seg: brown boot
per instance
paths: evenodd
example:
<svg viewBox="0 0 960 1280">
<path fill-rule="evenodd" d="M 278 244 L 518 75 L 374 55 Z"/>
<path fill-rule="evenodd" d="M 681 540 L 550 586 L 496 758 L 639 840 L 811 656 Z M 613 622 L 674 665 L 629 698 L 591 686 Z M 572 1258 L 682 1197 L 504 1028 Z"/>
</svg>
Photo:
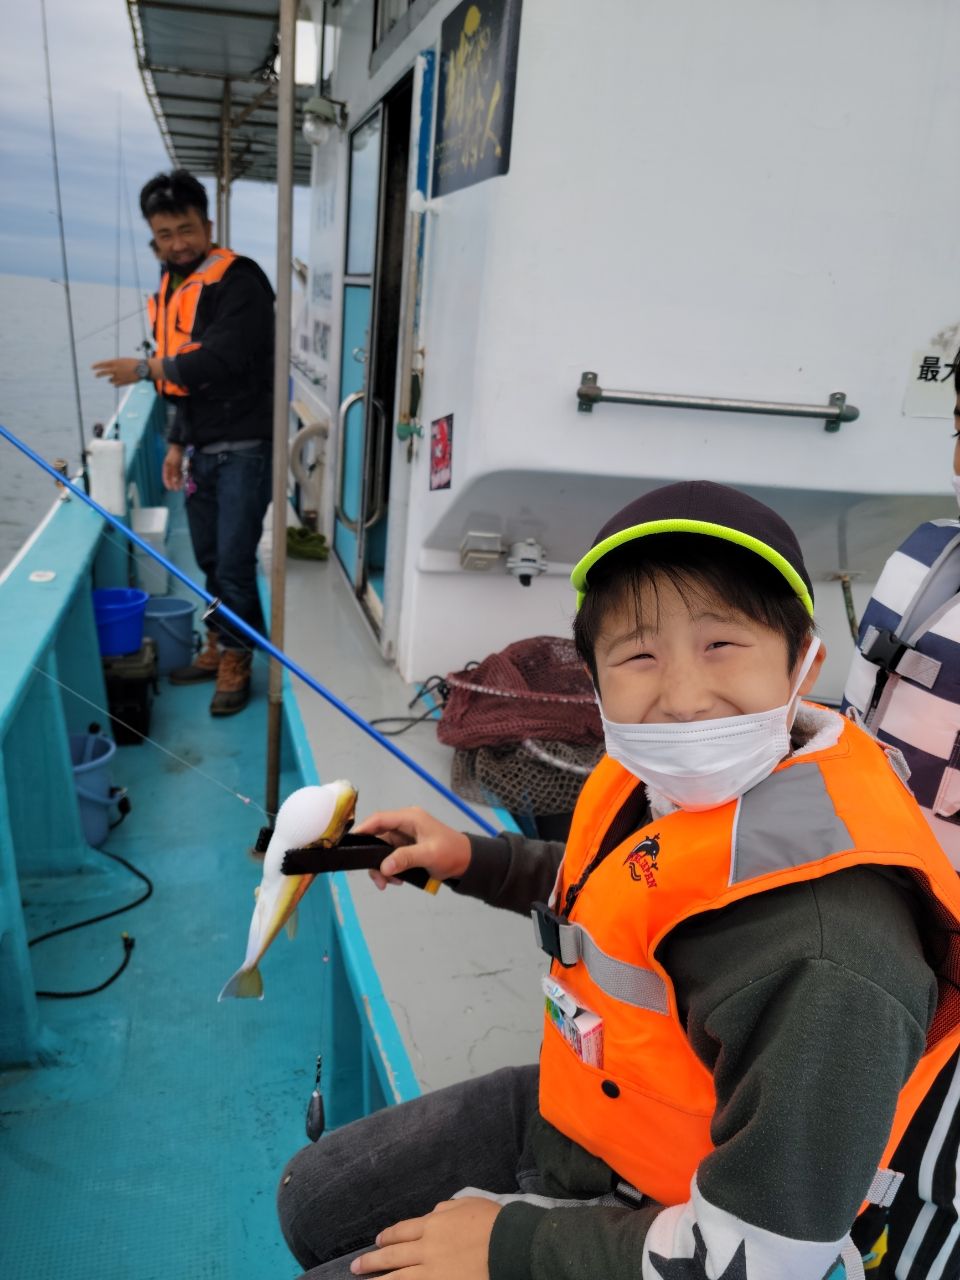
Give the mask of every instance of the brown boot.
<svg viewBox="0 0 960 1280">
<path fill-rule="evenodd" d="M 248 651 L 229 648 L 225 648 L 222 653 L 217 679 L 216 691 L 210 705 L 210 714 L 214 716 L 224 716 L 237 713 L 247 704 L 250 694 L 250 674 L 252 662 L 252 654 Z"/>
<path fill-rule="evenodd" d="M 169 674 L 170 682 L 176 685 L 185 685 L 216 679 L 220 667 L 221 657 L 217 633 L 208 629 L 206 633 L 206 641 L 203 649 L 195 656 L 190 664 L 172 670 Z"/>
</svg>

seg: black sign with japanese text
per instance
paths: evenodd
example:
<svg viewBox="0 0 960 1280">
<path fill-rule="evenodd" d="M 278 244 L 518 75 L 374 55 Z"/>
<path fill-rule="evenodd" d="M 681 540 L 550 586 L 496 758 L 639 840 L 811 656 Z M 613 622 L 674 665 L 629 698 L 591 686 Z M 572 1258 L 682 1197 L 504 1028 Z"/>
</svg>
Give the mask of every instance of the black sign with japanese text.
<svg viewBox="0 0 960 1280">
<path fill-rule="evenodd" d="M 434 154 L 432 196 L 439 197 L 509 171 L 521 5 L 521 0 L 463 0 L 444 21 L 442 28 L 437 121 Z"/>
</svg>

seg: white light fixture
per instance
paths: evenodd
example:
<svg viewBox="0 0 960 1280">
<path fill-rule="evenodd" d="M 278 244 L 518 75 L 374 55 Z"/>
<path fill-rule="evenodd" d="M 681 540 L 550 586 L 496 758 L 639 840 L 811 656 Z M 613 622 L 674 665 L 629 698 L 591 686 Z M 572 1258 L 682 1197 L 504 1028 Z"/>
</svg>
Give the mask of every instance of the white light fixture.
<svg viewBox="0 0 960 1280">
<path fill-rule="evenodd" d="M 319 43 L 317 27 L 312 21 L 298 20 L 296 24 L 295 43 L 295 84 L 302 86 L 314 85 L 316 83 L 319 57 Z"/>
<path fill-rule="evenodd" d="M 345 130 L 347 122 L 347 112 L 345 103 L 321 96 L 314 96 L 305 103 L 304 108 L 303 135 L 311 145 L 318 146 L 324 144 L 329 138 L 334 127 Z"/>
</svg>

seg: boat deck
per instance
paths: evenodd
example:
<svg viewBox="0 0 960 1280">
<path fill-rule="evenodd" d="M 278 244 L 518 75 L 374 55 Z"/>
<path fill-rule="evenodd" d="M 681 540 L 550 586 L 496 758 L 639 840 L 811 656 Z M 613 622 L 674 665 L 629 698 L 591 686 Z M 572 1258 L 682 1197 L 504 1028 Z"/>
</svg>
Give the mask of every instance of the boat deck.
<svg viewBox="0 0 960 1280">
<path fill-rule="evenodd" d="M 77 1000 L 42 1001 L 51 1052 L 48 1066 L 0 1073 L 0 1275 L 14 1280 L 50 1276 L 63 1280 L 214 1280 L 263 1280 L 297 1273 L 277 1227 L 273 1194 L 283 1162 L 305 1141 L 303 1125 L 318 1050 L 324 957 L 308 893 L 295 943 L 280 938 L 263 962 L 266 1000 L 216 1003 L 217 991 L 241 961 L 259 870 L 247 853 L 264 816 L 233 793 L 262 799 L 265 773 L 266 661 L 256 660 L 253 699 L 240 717 L 213 721 L 206 712 L 211 687 L 175 688 L 163 681 L 149 732 L 172 756 L 149 744 L 118 749 L 110 780 L 128 788 L 134 811 L 108 838 L 105 850 L 128 859 L 154 881 L 153 897 L 132 912 L 43 943 L 31 952 L 39 990 L 71 990 L 97 985 L 118 966 L 123 930 L 137 939 L 129 967 L 107 991 Z M 538 964 L 527 921 L 442 892 L 435 898 L 407 887 L 379 895 L 364 873 L 352 873 L 340 906 L 351 897 L 419 1083 L 426 1089 L 509 1062 L 534 1061 L 538 1042 Z M 402 713 L 411 693 L 381 660 L 335 564 L 291 563 L 287 649 L 364 716 Z M 461 816 L 314 693 L 297 691 L 320 778 L 352 777 L 360 789 L 360 814 L 385 805 L 419 803 L 463 827 Z M 144 886 L 122 867 L 93 852 L 86 874 L 21 881 L 30 937 L 138 898 Z M 446 778 L 448 755 L 426 725 L 403 736 L 403 746 Z M 188 572 L 194 570 L 182 511 L 173 521 L 168 551 Z M 290 772 L 281 781 L 281 795 L 300 783 Z"/>
</svg>

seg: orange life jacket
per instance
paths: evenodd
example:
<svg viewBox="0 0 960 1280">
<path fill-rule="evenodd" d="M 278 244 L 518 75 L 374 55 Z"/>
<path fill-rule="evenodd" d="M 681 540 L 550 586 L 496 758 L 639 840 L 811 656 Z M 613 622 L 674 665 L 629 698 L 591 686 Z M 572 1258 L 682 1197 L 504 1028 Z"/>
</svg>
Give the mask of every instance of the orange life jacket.
<svg viewBox="0 0 960 1280">
<path fill-rule="evenodd" d="M 541 908 L 533 913 L 546 949 L 571 964 L 552 963 L 551 971 L 580 1005 L 603 1018 L 603 1068 L 581 1061 L 547 1011 L 540 1063 L 540 1112 L 551 1124 L 602 1160 L 636 1188 L 665 1205 L 685 1203 L 696 1167 L 713 1148 L 709 1130 L 716 1102 L 712 1076 L 691 1048 L 680 1020 L 672 981 L 656 957 L 657 945 L 684 920 L 774 888 L 864 864 L 907 868 L 915 875 L 938 916 L 954 927 L 940 974 L 940 998 L 923 1057 L 901 1093 L 883 1164 L 887 1165 L 909 1121 L 938 1072 L 960 1040 L 960 882 L 911 795 L 893 771 L 881 747 L 859 728 L 845 720 L 836 745 L 786 759 L 771 775 L 738 800 L 702 813 L 674 812 L 643 827 L 610 852 L 589 875 L 567 918 L 555 913 L 597 852 L 605 834 L 637 783 L 621 765 L 605 756 L 587 781 L 577 805 L 549 916 Z"/>
<path fill-rule="evenodd" d="M 170 275 L 168 270 L 162 277 L 158 293 L 147 300 L 147 309 L 157 348 L 156 355 L 161 358 L 173 356 L 197 349 L 201 344 L 193 339 L 193 331 L 201 292 L 204 286 L 219 282 L 238 255 L 228 249 L 214 247 L 198 268 L 182 281 L 174 291 L 169 291 Z M 169 396 L 183 396 L 188 394 L 186 389 L 166 379 L 161 379 L 155 384 L 159 393 Z"/>
</svg>

